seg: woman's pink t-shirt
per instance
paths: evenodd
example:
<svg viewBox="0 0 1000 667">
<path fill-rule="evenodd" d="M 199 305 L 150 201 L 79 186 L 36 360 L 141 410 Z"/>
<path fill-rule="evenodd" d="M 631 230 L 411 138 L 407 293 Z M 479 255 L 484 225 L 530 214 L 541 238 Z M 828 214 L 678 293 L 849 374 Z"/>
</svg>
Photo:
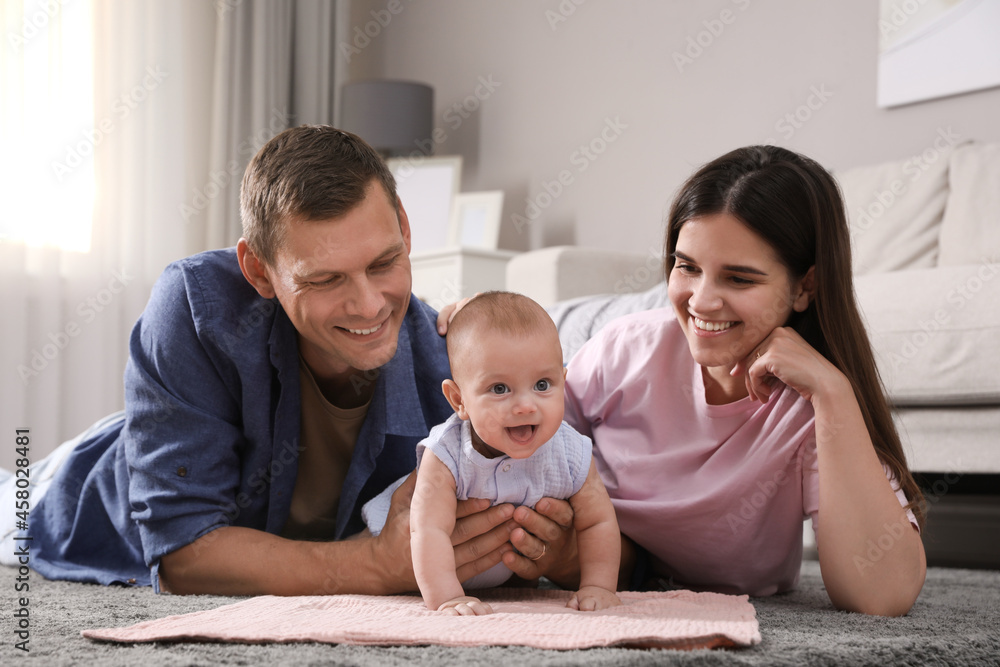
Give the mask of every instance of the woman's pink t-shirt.
<svg viewBox="0 0 1000 667">
<path fill-rule="evenodd" d="M 670 309 L 659 309 L 627 315 L 608 324 L 574 356 L 568 365 L 565 420 L 595 441 L 595 461 L 612 499 L 622 532 L 650 553 L 654 569 L 674 585 L 730 593 L 766 595 L 795 588 L 801 564 L 803 519 L 810 515 L 815 523 L 818 506 L 818 477 L 813 410 L 811 404 L 793 390 L 778 383 L 766 405 L 746 398 L 724 405 L 706 404 L 701 367 L 693 361 L 685 336 Z"/>
</svg>

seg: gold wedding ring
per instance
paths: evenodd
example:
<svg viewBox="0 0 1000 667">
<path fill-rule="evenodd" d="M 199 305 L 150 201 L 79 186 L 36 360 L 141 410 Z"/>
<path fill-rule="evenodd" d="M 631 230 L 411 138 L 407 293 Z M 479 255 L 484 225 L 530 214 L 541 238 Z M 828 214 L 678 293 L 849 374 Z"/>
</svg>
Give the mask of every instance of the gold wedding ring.
<svg viewBox="0 0 1000 667">
<path fill-rule="evenodd" d="M 537 556 L 533 558 L 530 558 L 530 560 L 535 561 L 539 560 L 541 558 L 545 555 L 546 551 L 546 545 L 543 541 L 542 546 L 542 552 Z"/>
</svg>

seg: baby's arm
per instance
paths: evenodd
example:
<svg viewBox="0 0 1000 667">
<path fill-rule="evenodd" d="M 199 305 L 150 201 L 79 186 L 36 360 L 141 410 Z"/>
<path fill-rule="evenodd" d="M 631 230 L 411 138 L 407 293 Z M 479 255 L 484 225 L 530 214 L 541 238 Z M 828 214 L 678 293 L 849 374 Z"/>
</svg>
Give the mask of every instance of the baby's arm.
<svg viewBox="0 0 1000 667">
<path fill-rule="evenodd" d="M 606 489 L 592 460 L 588 476 L 582 488 L 569 499 L 574 511 L 574 526 L 576 530 L 581 572 L 580 588 L 567 604 L 571 608 L 587 611 L 593 611 L 622 604 L 615 593 L 621 556 L 621 539 L 614 509 Z"/>
<path fill-rule="evenodd" d="M 451 535 L 456 522 L 456 483 L 449 469 L 431 451 L 426 450 L 417 473 L 416 485 L 411 504 L 410 525 L 412 558 L 415 577 L 426 605 L 433 610 L 445 611 L 454 615 L 482 615 L 492 613 L 490 606 L 473 597 L 466 596 L 457 576 Z"/>
</svg>

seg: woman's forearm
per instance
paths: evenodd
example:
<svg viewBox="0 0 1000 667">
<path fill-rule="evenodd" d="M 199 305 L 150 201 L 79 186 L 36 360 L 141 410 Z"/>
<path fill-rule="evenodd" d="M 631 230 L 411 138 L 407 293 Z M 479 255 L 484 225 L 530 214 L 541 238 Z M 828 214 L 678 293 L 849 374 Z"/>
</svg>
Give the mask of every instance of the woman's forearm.
<svg viewBox="0 0 1000 667">
<path fill-rule="evenodd" d="M 845 379 L 841 389 L 814 397 L 819 475 L 819 508 L 817 532 L 817 545 L 823 578 L 832 602 L 839 608 L 851 611 L 890 616 L 902 615 L 909 611 L 921 590 L 926 570 L 925 556 L 920 536 L 909 521 L 890 484 L 875 451 L 855 397 Z"/>
</svg>

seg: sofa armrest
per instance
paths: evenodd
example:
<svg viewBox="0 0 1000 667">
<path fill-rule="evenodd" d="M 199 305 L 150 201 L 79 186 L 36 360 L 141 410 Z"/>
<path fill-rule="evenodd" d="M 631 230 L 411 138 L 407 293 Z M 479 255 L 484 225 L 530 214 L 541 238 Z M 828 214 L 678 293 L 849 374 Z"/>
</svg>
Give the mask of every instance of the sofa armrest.
<svg viewBox="0 0 1000 667">
<path fill-rule="evenodd" d="M 636 293 L 648 289 L 664 279 L 662 259 L 656 255 L 571 246 L 556 246 L 527 252 L 515 256 L 508 264 L 506 270 L 506 287 L 510 291 L 526 294 L 545 308 L 558 302 L 587 295 Z"/>
</svg>

